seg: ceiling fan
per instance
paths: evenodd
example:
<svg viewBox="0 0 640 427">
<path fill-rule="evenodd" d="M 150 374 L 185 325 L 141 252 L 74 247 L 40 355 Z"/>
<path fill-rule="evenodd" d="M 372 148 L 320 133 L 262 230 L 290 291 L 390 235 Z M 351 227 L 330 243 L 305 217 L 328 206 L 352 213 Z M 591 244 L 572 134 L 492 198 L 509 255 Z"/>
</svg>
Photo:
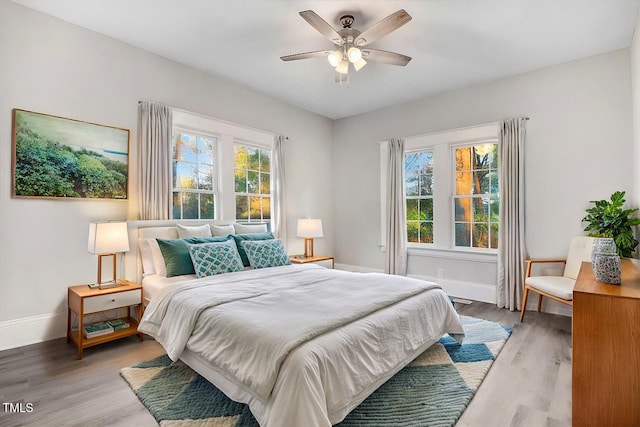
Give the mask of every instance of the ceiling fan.
<svg viewBox="0 0 640 427">
<path fill-rule="evenodd" d="M 342 83 L 347 80 L 350 64 L 357 72 L 366 65 L 369 60 L 393 65 L 406 66 L 412 58 L 408 56 L 388 51 L 368 48 L 369 44 L 396 30 L 411 20 L 412 18 L 405 10 L 401 9 L 376 23 L 362 32 L 352 28 L 355 18 L 351 15 L 343 15 L 340 19 L 343 29 L 336 30 L 313 11 L 307 10 L 299 13 L 308 23 L 338 47 L 334 50 L 322 50 L 281 56 L 281 60 L 288 61 L 305 59 L 326 56 L 330 64 L 335 68 L 336 82 Z"/>
</svg>

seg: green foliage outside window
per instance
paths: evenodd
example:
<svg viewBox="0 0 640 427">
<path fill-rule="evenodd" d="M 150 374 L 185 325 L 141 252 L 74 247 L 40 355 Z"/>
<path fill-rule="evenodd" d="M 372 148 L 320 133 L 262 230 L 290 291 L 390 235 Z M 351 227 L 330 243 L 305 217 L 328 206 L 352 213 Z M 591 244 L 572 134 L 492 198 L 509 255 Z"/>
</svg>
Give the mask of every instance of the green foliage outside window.
<svg viewBox="0 0 640 427">
<path fill-rule="evenodd" d="M 270 192 L 270 151 L 254 147 L 239 144 L 235 144 L 234 151 L 234 166 L 235 182 L 236 204 L 236 219 L 246 221 L 261 221 L 270 219 L 270 203 L 271 199 Z"/>
</svg>

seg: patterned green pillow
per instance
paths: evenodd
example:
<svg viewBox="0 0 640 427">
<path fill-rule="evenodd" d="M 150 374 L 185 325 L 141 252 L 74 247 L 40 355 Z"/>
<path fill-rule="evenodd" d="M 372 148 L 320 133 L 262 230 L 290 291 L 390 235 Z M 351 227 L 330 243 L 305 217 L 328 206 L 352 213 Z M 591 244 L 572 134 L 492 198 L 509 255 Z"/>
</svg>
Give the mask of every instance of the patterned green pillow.
<svg viewBox="0 0 640 427">
<path fill-rule="evenodd" d="M 265 240 L 274 239 L 273 233 L 269 232 L 264 233 L 256 233 L 238 234 L 234 234 L 230 236 L 235 240 L 241 258 L 244 266 L 246 267 L 250 266 L 249 260 L 248 260 L 246 252 L 242 246 L 241 242 L 249 240 L 253 241 L 256 240 Z"/>
<path fill-rule="evenodd" d="M 234 240 L 229 240 L 222 242 L 216 242 L 188 245 L 189 251 L 197 277 L 202 277 L 225 273 L 241 271 L 244 269 Z"/>
<path fill-rule="evenodd" d="M 251 267 L 255 269 L 287 265 L 291 264 L 290 259 L 280 239 L 271 239 L 269 240 L 246 240 L 239 242 L 245 251 Z"/>
</svg>

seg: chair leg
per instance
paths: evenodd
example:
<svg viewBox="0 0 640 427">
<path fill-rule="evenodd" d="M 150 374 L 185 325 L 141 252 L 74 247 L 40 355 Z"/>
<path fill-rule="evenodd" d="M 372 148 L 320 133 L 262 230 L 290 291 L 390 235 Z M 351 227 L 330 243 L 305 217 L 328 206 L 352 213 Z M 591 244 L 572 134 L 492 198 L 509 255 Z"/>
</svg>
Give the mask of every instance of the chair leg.
<svg viewBox="0 0 640 427">
<path fill-rule="evenodd" d="M 541 310 L 543 295 L 541 294 L 537 294 L 539 295 L 538 300 L 537 311 L 540 312 L 541 312 Z"/>
<path fill-rule="evenodd" d="M 524 317 L 525 312 L 529 289 L 525 285 L 523 299 L 522 305 L 520 318 L 520 322 L 522 322 Z"/>
</svg>

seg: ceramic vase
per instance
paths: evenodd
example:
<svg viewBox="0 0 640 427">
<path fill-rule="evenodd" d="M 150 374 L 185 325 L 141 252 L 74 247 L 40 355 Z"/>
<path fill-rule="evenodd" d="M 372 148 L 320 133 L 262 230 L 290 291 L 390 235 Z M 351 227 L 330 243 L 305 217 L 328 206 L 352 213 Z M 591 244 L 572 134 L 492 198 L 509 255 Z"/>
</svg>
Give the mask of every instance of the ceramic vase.
<svg viewBox="0 0 640 427">
<path fill-rule="evenodd" d="M 621 267 L 620 256 L 617 255 L 616 246 L 613 238 L 595 238 L 592 249 L 592 268 L 597 281 L 610 284 L 621 284 Z"/>
</svg>

